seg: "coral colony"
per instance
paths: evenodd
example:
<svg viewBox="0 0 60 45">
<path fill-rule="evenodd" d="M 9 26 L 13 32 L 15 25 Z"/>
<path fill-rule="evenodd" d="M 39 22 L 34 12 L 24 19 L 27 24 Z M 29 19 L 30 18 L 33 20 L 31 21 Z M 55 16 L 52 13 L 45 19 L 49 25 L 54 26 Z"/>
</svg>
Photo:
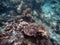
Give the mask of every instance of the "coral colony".
<svg viewBox="0 0 60 45">
<path fill-rule="evenodd" d="M 20 16 L 16 16 L 16 18 L 14 18 L 13 22 L 9 23 L 11 24 L 6 25 L 4 32 L 5 30 L 5 32 L 1 34 L 0 35 L 0 45 L 52 45 L 49 37 L 45 28 L 42 24 L 40 25 L 36 24 L 34 19 L 33 18 L 31 14 L 30 8 L 28 8 L 24 10 L 22 15 Z"/>
</svg>

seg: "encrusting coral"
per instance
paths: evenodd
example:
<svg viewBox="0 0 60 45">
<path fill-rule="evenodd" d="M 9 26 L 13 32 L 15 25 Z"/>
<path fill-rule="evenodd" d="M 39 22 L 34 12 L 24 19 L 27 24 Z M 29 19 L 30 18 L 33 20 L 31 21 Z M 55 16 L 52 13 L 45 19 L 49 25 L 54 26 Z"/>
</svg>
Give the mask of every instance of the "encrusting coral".
<svg viewBox="0 0 60 45">
<path fill-rule="evenodd" d="M 35 22 L 35 21 L 32 16 L 30 10 L 30 8 L 27 9 L 23 11 L 23 15 L 19 16 L 16 16 L 15 20 L 14 18 L 15 23 L 12 23 L 6 26 L 4 31 L 6 32 L 1 34 L 0 35 L 0 45 L 52 45 L 49 37 L 47 33 L 47 31 L 43 25 L 39 25 L 36 23 Z"/>
</svg>

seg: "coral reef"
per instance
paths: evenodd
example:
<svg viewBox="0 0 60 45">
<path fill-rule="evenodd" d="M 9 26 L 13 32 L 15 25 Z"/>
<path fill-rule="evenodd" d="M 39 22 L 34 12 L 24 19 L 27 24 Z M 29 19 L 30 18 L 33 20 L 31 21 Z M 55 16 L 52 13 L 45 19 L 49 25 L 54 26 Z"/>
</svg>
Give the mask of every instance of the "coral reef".
<svg viewBox="0 0 60 45">
<path fill-rule="evenodd" d="M 34 38 L 33 39 L 35 39 L 36 36 L 38 37 L 37 35 L 39 35 L 39 34 L 43 34 L 40 32 L 39 34 L 36 35 L 36 33 L 38 33 L 38 31 L 36 32 L 37 29 L 39 28 L 40 29 L 39 27 L 41 27 L 42 25 L 45 25 L 43 26 L 47 30 L 49 37 L 52 42 L 53 45 L 60 45 L 60 0 L 0 0 L 0 36 L 1 36 L 1 39 L 4 39 L 4 40 L 2 40 L 2 42 L 0 41 L 2 43 L 4 42 L 4 44 L 1 44 L 4 45 L 5 43 L 6 45 L 11 45 L 10 43 L 9 44 L 6 44 L 6 43 L 10 42 L 10 40 L 14 39 L 15 40 L 16 39 L 17 40 L 15 37 L 18 35 L 19 36 L 19 35 L 24 35 L 29 37 L 29 39 L 27 39 L 26 44 L 28 42 L 28 40 L 30 41 L 30 37 L 33 36 Z M 22 28 L 27 30 L 24 31 L 22 30 L 23 31 L 23 34 L 20 33 L 17 34 L 17 32 L 20 32 L 20 30 L 22 27 L 21 28 L 22 24 L 24 24 L 24 26 L 23 27 L 27 27 L 27 28 Z M 14 43 L 14 45 L 16 44 L 16 45 L 19 45 L 17 43 L 20 43 L 21 38 L 19 38 L 20 39 L 19 42 L 18 41 L 16 41 L 17 43 Z M 31 31 L 29 31 L 30 30 L 30 27 L 32 28 L 33 27 L 33 29 Z M 35 27 L 38 27 L 38 28 L 36 28 L 36 30 L 35 30 Z M 27 26 L 25 26 L 25 22 Z M 29 34 L 30 36 L 26 35 Z M 24 36 L 22 36 L 22 39 Z M 9 38 L 9 39 L 6 39 L 6 38 Z M 21 26 L 19 27 L 20 24 Z M 29 24 L 30 26 L 28 26 Z M 31 32 L 32 34 L 30 34 Z M 14 42 L 13 40 L 12 42 Z M 27 12 L 29 12 L 27 13 Z M 33 24 L 31 25 L 31 24 Z M 40 25 L 38 26 L 38 25 Z M 12 30 L 14 30 L 12 31 Z M 45 34 L 47 34 L 45 33 Z M 33 42 L 35 42 L 33 41 Z M 30 11 L 29 11 L 30 10 Z M 26 16 L 25 16 L 26 15 Z M 44 32 L 44 31 L 43 32 Z M 28 32 L 28 33 L 27 33 Z M 44 34 L 44 33 L 43 33 Z M 15 39 L 14 38 L 15 38 Z M 39 39 L 39 38 L 38 38 Z M 9 41 L 8 41 L 9 40 Z M 35 40 L 36 41 L 36 40 Z M 25 41 L 24 41 L 25 42 Z M 31 43 L 31 42 L 30 43 Z M 38 45 L 38 44 L 37 45 Z"/>
<path fill-rule="evenodd" d="M 52 45 L 51 41 L 48 34 L 47 35 L 47 30 L 45 28 L 42 24 L 40 25 L 39 26 L 36 22 L 35 24 L 35 21 L 32 16 L 30 12 L 30 9 L 28 8 L 23 11 L 23 15 L 19 16 L 15 16 L 17 17 L 13 20 L 13 22 L 9 23 L 11 24 L 6 25 L 4 30 L 5 32 L 0 34 L 0 45 Z M 14 22 L 14 21 L 15 21 L 16 22 Z"/>
</svg>

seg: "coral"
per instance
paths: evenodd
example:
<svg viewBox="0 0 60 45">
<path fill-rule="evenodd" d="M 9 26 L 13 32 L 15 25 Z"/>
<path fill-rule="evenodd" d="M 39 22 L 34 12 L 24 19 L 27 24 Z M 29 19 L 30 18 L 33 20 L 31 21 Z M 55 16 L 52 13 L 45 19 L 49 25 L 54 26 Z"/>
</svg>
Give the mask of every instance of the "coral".
<svg viewBox="0 0 60 45">
<path fill-rule="evenodd" d="M 48 37 L 49 41 L 51 37 L 51 40 L 53 44 L 54 45 L 60 45 L 60 12 L 59 14 L 60 10 L 60 0 L 0 0 L 0 43 L 1 41 L 0 45 L 27 45 L 27 43 L 33 45 L 39 45 L 41 41 L 41 45 L 44 45 L 43 40 L 39 41 L 41 36 L 42 37 L 45 39 L 44 37 Z M 47 35 L 47 32 L 48 32 L 49 35 Z M 47 28 L 47 31 L 46 30 Z M 28 37 L 30 38 L 27 38 Z M 36 43 L 33 43 L 34 42 Z"/>
<path fill-rule="evenodd" d="M 14 23 L 10 23 L 10 24 L 6 25 L 4 32 L 5 31 L 5 33 L 2 33 L 0 34 L 0 39 L 1 41 L 0 41 L 0 45 L 7 45 L 8 44 L 8 45 L 52 45 L 52 44 L 50 40 L 49 36 L 48 37 L 47 31 L 43 25 L 39 25 L 37 23 L 36 24 L 32 16 L 31 16 L 31 13 L 27 12 L 30 11 L 30 9 L 27 9 L 27 10 L 23 10 L 26 11 L 26 12 L 22 12 L 27 14 L 24 14 L 22 16 L 16 16 L 16 18 L 14 19 L 16 21 L 17 20 L 17 22 Z M 27 10 L 29 10 L 27 11 Z M 20 21 L 19 21 L 20 20 Z"/>
</svg>

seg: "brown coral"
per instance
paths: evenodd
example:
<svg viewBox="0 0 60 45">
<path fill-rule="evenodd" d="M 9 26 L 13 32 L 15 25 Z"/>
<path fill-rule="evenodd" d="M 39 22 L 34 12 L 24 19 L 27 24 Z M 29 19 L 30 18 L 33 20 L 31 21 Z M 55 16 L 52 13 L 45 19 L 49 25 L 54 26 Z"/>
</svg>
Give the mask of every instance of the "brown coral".
<svg viewBox="0 0 60 45">
<path fill-rule="evenodd" d="M 14 19 L 17 20 L 17 22 L 7 26 L 6 26 L 6 28 L 5 28 L 5 33 L 4 34 L 0 34 L 0 39 L 1 39 L 5 41 L 4 39 L 6 39 L 7 40 L 7 43 L 11 43 L 10 45 L 51 45 L 51 42 L 48 35 L 47 35 L 47 31 L 46 30 L 45 27 L 43 27 L 42 25 L 39 25 L 35 23 L 35 21 L 31 15 L 31 14 L 28 14 L 31 13 L 29 12 L 29 13 L 26 11 L 26 12 L 24 12 L 25 14 L 23 16 L 17 16 L 17 18 Z M 5 38 L 7 36 L 5 35 L 6 32 L 8 34 L 9 38 Z M 14 39 L 11 39 L 13 37 Z M 29 9 L 27 9 L 29 11 Z M 3 41 L 1 41 L 2 43 Z M 6 45 L 5 43 L 4 45 Z M 14 38 L 14 37 L 16 37 Z M 9 42 L 9 41 L 11 41 Z M 18 23 L 19 22 L 19 23 Z M 15 39 L 16 38 L 16 39 Z M 1 43 L 0 43 L 1 44 Z"/>
</svg>

